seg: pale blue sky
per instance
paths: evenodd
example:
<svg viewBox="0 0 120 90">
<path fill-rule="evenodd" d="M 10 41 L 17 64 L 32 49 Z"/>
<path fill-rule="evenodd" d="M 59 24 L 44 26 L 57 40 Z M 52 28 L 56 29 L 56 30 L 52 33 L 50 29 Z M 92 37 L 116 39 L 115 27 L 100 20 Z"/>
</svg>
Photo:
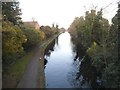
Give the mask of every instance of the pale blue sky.
<svg viewBox="0 0 120 90">
<path fill-rule="evenodd" d="M 105 15 L 102 15 L 108 19 L 111 19 L 115 14 L 117 10 L 117 4 L 118 0 L 17 0 L 20 1 L 20 7 L 22 10 L 22 20 L 25 21 L 31 21 L 33 16 L 35 19 L 35 20 L 39 22 L 40 26 L 43 25 L 50 25 L 50 26 L 54 23 L 60 25 L 58 26 L 63 27 L 67 29 L 74 19 L 76 17 L 78 17 L 83 16 L 86 10 L 89 10 L 96 6 L 97 6 L 97 10 L 98 10 L 103 7 L 103 8 L 112 2 L 114 4 L 109 5 L 109 7 L 107 7 L 107 8 L 102 11 L 104 11 L 103 14 Z"/>
</svg>

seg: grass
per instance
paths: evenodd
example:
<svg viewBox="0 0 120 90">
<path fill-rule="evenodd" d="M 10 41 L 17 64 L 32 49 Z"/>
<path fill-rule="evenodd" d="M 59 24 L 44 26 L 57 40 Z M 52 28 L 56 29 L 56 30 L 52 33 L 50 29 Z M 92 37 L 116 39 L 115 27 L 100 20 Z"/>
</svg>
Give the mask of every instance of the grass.
<svg viewBox="0 0 120 90">
<path fill-rule="evenodd" d="M 8 71 L 5 71 L 4 75 L 3 73 L 3 87 L 7 87 L 8 89 L 8 87 L 13 88 L 11 87 L 16 87 L 18 83 L 22 77 L 24 73 L 26 67 L 30 59 L 30 57 L 31 59 L 34 53 L 34 50 L 30 52 L 25 54 L 21 59 L 19 59 L 6 70 Z"/>
<path fill-rule="evenodd" d="M 15 71 L 19 80 L 17 82 L 20 80 L 24 73 L 26 67 L 30 59 L 30 57 L 31 59 L 33 55 L 33 51 L 29 53 L 28 53 L 23 57 L 19 60 L 17 61 L 19 62 L 17 62 L 12 66 L 11 71 L 12 69 L 14 73 Z"/>
</svg>

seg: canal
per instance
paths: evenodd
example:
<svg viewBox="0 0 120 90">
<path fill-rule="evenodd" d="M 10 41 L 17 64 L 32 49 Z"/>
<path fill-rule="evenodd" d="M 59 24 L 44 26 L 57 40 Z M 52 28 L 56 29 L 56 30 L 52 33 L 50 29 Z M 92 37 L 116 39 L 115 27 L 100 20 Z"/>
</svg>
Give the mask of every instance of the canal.
<svg viewBox="0 0 120 90">
<path fill-rule="evenodd" d="M 79 70 L 81 63 L 81 62 L 83 58 L 82 57 L 79 61 L 77 57 L 75 61 L 76 52 L 75 49 L 75 45 L 72 43 L 70 34 L 67 32 L 64 33 L 60 34 L 48 47 L 45 52 L 44 59 L 45 57 L 45 72 L 46 84 L 46 88 L 89 88 L 91 87 L 90 83 L 86 80 L 85 81 L 82 75 L 79 76 L 79 78 L 78 78 Z"/>
</svg>

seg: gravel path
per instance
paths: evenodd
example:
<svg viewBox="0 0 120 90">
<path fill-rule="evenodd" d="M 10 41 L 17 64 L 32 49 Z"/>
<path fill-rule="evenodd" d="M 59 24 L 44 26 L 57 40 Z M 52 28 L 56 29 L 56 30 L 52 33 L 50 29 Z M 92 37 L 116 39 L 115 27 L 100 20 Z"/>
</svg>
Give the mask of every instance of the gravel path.
<svg viewBox="0 0 120 90">
<path fill-rule="evenodd" d="M 40 88 L 44 87 L 44 82 L 43 84 L 44 80 L 44 64 L 43 57 L 42 57 L 43 51 L 41 47 L 40 47 L 36 49 L 35 52 L 34 56 L 33 57 L 28 64 L 25 72 L 22 78 L 17 87 L 18 88 Z M 40 56 L 42 59 L 40 61 Z"/>
</svg>

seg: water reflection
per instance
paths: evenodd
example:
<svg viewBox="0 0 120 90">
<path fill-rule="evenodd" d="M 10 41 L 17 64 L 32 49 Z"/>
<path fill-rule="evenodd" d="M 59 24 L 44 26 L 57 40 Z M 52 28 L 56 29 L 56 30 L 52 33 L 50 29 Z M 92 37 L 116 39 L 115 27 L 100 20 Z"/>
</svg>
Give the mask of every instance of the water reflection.
<svg viewBox="0 0 120 90">
<path fill-rule="evenodd" d="M 57 39 L 57 38 L 51 42 L 46 48 L 44 54 L 44 56 L 49 57 L 51 54 L 52 51 L 53 53 L 54 49 L 55 43 Z M 48 63 L 48 61 L 45 57 L 44 60 L 44 64 L 46 68 L 46 64 Z"/>
<path fill-rule="evenodd" d="M 79 71 L 80 67 L 79 69 L 81 62 L 81 60 L 78 60 L 78 56 L 80 55 L 76 55 L 79 53 L 76 53 L 74 47 L 75 47 L 71 41 L 71 38 L 69 33 L 68 32 L 64 32 L 66 33 L 61 34 L 58 38 L 51 43 L 46 50 L 45 55 L 45 61 L 47 61 L 45 70 L 46 80 L 46 87 L 49 88 L 86 88 L 90 87 L 90 86 L 87 80 L 84 80 L 83 76 L 78 73 L 80 73 Z M 73 59 L 76 58 L 76 60 Z"/>
<path fill-rule="evenodd" d="M 84 77 L 80 71 L 80 67 L 82 62 L 84 58 L 80 59 L 82 60 L 76 59 L 77 60 L 73 62 L 73 69 L 70 73 L 69 71 L 69 75 L 68 78 L 70 79 L 68 79 L 72 86 L 74 86 L 74 88 L 91 88 L 91 86 L 89 82 L 87 81 L 89 80 L 85 80 Z"/>
<path fill-rule="evenodd" d="M 82 75 L 82 81 L 79 82 L 81 82 L 81 86 L 87 81 L 88 84 L 89 82 L 89 87 L 94 88 L 101 88 L 102 87 L 103 89 L 103 86 L 100 85 L 102 85 L 100 80 L 100 76 L 99 78 L 100 75 L 97 75 L 97 72 L 95 67 L 93 66 L 92 66 L 91 62 L 92 64 L 91 59 L 85 52 L 86 51 L 84 47 L 82 46 L 80 42 L 77 42 L 75 49 L 76 53 L 76 55 L 74 59 L 75 62 L 77 59 L 81 62 L 79 66 L 79 72 L 77 76 L 77 79 L 80 79 Z"/>
<path fill-rule="evenodd" d="M 49 56 L 50 56 L 51 52 L 54 51 L 55 40 L 53 40 L 47 47 L 45 50 L 45 51 L 44 55 Z"/>
</svg>

